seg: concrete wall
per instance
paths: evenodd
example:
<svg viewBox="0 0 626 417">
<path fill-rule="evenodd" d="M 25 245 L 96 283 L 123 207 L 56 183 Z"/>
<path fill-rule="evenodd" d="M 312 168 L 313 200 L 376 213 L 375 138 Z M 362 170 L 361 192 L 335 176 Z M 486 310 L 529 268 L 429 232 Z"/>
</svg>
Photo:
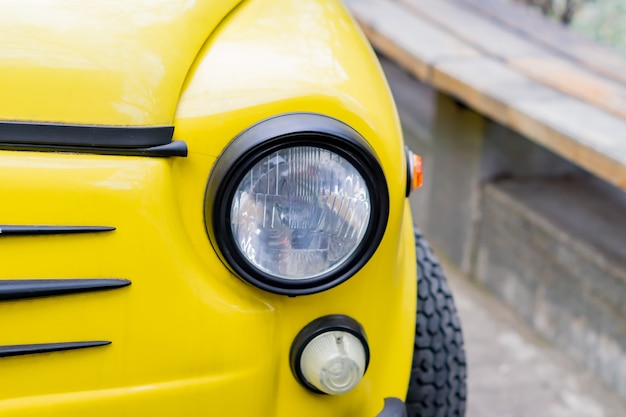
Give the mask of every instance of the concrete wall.
<svg viewBox="0 0 626 417">
<path fill-rule="evenodd" d="M 606 383 L 626 398 L 626 193 L 594 178 L 583 170 L 512 131 L 486 118 L 453 99 L 437 92 L 410 76 L 383 57 L 382 62 L 399 109 L 406 141 L 410 148 L 422 156 L 424 161 L 424 187 L 411 195 L 411 202 L 414 219 L 438 250 L 467 274 L 504 300 L 549 340 L 583 362 Z"/>
<path fill-rule="evenodd" d="M 626 205 L 607 205 L 608 198 L 584 181 L 568 179 L 540 179 L 520 181 L 514 179 L 487 185 L 484 189 L 481 206 L 483 220 L 480 224 L 476 242 L 476 259 L 472 276 L 509 304 L 544 337 L 581 361 L 611 387 L 626 399 L 626 266 L 625 223 L 614 219 L 624 218 Z"/>
</svg>

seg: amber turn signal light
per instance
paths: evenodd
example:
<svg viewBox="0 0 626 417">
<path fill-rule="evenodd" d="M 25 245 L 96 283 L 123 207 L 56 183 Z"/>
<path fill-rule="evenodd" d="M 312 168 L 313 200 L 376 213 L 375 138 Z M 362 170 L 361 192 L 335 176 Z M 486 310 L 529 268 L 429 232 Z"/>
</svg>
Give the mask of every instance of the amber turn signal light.
<svg viewBox="0 0 626 417">
<path fill-rule="evenodd" d="M 423 183 L 423 176 L 422 157 L 414 153 L 406 147 L 407 169 L 407 179 L 406 196 L 410 195 L 410 192 L 416 189 L 421 187 Z"/>
</svg>

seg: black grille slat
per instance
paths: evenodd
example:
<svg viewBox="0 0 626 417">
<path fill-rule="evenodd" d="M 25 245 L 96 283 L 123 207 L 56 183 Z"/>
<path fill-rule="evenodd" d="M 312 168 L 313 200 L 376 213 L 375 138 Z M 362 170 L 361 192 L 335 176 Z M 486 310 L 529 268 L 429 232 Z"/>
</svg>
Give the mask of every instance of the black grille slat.
<svg viewBox="0 0 626 417">
<path fill-rule="evenodd" d="M 9 345 L 0 346 L 0 358 L 4 357 L 8 357 L 26 355 L 45 353 L 88 348 L 103 346 L 111 344 L 111 341 L 82 341 L 78 342 L 47 343 L 39 344 Z"/>
<path fill-rule="evenodd" d="M 99 291 L 116 289 L 130 285 L 131 281 L 123 279 L 101 279 L 95 278 L 93 279 L 34 279 L 12 280 L 0 280 L 0 301 L 24 299 L 51 296 L 55 296 L 78 293 Z"/>
<path fill-rule="evenodd" d="M 62 226 L 40 225 L 0 225 L 0 237 L 7 236 L 45 235 L 66 234 L 74 234 L 93 233 L 108 232 L 116 230 L 116 227 L 106 226 Z"/>
<path fill-rule="evenodd" d="M 61 279 L 55 278 L 53 279 L 6 279 L 0 280 L 0 301 L 9 301 L 83 293 L 110 290 L 126 287 L 131 284 L 130 280 L 115 278 L 71 278 Z M 64 235 L 109 232 L 114 231 L 116 227 L 106 226 L 86 226 L 30 225 L 0 224 L 0 238 L 16 236 Z M 111 344 L 111 341 L 97 340 L 95 341 L 84 341 L 7 345 L 0 345 L 0 358 L 46 353 L 97 347 Z"/>
</svg>

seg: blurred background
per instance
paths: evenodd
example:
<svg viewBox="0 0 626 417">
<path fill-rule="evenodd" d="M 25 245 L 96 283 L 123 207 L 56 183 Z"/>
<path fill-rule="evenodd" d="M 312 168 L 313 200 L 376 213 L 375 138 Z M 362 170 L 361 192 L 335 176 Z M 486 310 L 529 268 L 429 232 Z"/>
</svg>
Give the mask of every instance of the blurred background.
<svg viewBox="0 0 626 417">
<path fill-rule="evenodd" d="M 406 142 L 424 160 L 424 186 L 410 196 L 413 218 L 434 246 L 450 279 L 463 322 L 468 356 L 469 416 L 626 416 L 626 52 L 626 0 L 345 0 L 378 54 L 396 101 Z"/>
<path fill-rule="evenodd" d="M 584 34 L 598 41 L 614 47 L 622 52 L 626 51 L 626 2 L 622 0 L 501 0 L 507 2 L 518 2 L 532 7 L 549 17 L 571 27 L 574 30 Z"/>
</svg>

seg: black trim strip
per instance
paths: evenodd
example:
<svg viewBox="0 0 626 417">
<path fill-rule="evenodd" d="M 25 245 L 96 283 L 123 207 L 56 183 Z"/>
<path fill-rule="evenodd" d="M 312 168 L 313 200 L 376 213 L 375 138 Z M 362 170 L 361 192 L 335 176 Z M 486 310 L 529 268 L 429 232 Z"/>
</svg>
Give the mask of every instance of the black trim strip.
<svg viewBox="0 0 626 417">
<path fill-rule="evenodd" d="M 38 225 L 0 225 L 0 237 L 4 236 L 27 235 L 44 235 L 67 234 L 94 233 L 113 231 L 117 229 L 115 227 L 105 226 L 60 226 Z"/>
<path fill-rule="evenodd" d="M 82 342 L 70 342 L 56 343 L 34 344 L 0 346 L 0 357 L 7 357 L 25 355 L 71 350 L 95 347 L 107 345 L 111 344 L 111 341 L 84 341 Z"/>
<path fill-rule="evenodd" d="M 405 146 L 406 171 L 406 182 L 405 197 L 409 196 L 411 192 L 412 179 L 413 175 L 412 166 L 411 156 L 412 152 L 410 150 L 408 146 Z"/>
<path fill-rule="evenodd" d="M 121 288 L 130 285 L 131 281 L 124 279 L 27 279 L 23 280 L 0 280 L 0 301 L 25 299 L 49 296 L 54 296 L 78 293 L 100 291 Z"/>
<path fill-rule="evenodd" d="M 141 148 L 105 147 L 94 147 L 48 144 L 10 143 L 2 143 L 0 138 L 0 149 L 18 151 L 43 151 L 60 152 L 83 153 L 109 155 L 134 156 L 159 157 L 186 157 L 188 154 L 187 144 L 183 141 L 179 140 L 173 141 L 166 144 L 151 147 Z"/>
<path fill-rule="evenodd" d="M 19 144 L 28 144 L 72 146 L 93 146 L 131 148 L 136 147 L 150 147 L 164 145 L 172 141 L 174 126 L 143 126 L 131 127 L 44 123 L 12 122 L 0 122 L 0 142 Z"/>
</svg>

